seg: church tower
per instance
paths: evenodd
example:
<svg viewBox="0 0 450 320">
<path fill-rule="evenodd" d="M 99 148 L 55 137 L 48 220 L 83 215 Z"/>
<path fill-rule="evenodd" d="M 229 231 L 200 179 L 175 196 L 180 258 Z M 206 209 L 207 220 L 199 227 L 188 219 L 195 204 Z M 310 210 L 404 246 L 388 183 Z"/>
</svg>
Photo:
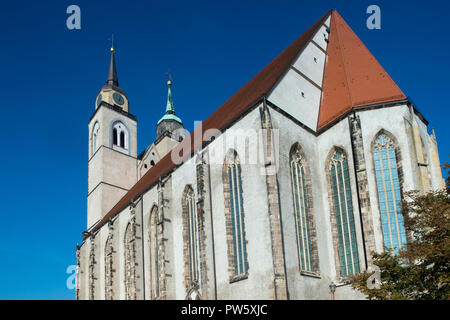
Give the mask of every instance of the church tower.
<svg viewBox="0 0 450 320">
<path fill-rule="evenodd" d="M 162 118 L 157 122 L 157 138 L 155 144 L 157 150 L 161 157 L 166 154 L 176 146 L 185 136 L 185 131 L 184 127 L 180 118 L 175 115 L 175 111 L 172 97 L 172 93 L 171 89 L 172 81 L 169 80 L 167 83 L 168 87 L 168 95 L 167 100 L 166 111 Z"/>
<path fill-rule="evenodd" d="M 129 112 L 129 102 L 124 91 L 119 86 L 115 60 L 115 49 L 111 48 L 110 66 L 106 83 L 101 89 L 97 96 L 94 113 L 89 122 L 89 147 L 87 213 L 87 225 L 88 229 L 106 214 L 137 181 L 136 165 L 137 161 L 137 124 L 136 117 Z"/>
</svg>

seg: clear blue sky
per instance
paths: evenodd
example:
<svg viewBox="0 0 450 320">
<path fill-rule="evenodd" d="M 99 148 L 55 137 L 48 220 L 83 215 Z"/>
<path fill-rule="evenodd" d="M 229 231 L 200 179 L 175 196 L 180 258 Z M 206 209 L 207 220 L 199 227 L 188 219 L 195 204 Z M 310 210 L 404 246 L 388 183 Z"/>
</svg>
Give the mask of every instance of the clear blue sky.
<svg viewBox="0 0 450 320">
<path fill-rule="evenodd" d="M 0 106 L 2 114 L 2 135 L 0 183 L 0 299 L 73 299 L 75 291 L 66 289 L 66 268 L 75 263 L 75 246 L 86 226 L 87 167 L 88 149 L 88 121 L 93 112 L 96 94 L 106 80 L 111 32 L 117 41 L 117 64 L 120 86 L 126 91 L 131 103 L 130 111 L 138 117 L 138 148 L 140 152 L 155 139 L 155 124 L 164 111 L 166 99 L 166 73 L 169 68 L 174 78 L 173 94 L 176 112 L 183 120 L 188 130 L 192 130 L 194 120 L 203 120 L 217 108 L 328 10 L 336 8 L 405 93 L 413 98 L 419 109 L 436 130 L 442 162 L 447 160 L 450 149 L 448 122 L 450 53 L 447 22 L 450 5 L 447 1 L 376 1 L 354 0 L 314 1 L 247 1 L 243 0 L 211 1 L 74 1 L 2 1 L 0 13 Z M 382 29 L 371 31 L 366 28 L 366 8 L 373 3 L 381 7 Z M 75 3 L 81 7 L 81 30 L 67 30 L 66 25 L 66 7 Z"/>
</svg>

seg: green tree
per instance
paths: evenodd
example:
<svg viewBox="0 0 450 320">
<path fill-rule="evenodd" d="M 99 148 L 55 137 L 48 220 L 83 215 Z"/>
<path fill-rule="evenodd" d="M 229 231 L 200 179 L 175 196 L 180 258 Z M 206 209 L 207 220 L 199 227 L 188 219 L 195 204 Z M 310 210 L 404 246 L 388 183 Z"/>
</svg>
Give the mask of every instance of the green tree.
<svg viewBox="0 0 450 320">
<path fill-rule="evenodd" d="M 380 254 L 372 253 L 374 266 L 378 267 L 377 272 L 366 272 L 353 276 L 352 286 L 365 294 L 369 299 L 386 300 L 418 299 L 423 300 L 432 299 L 439 300 L 443 299 L 450 300 L 450 175 L 447 171 L 446 188 L 439 191 L 432 191 L 426 194 L 421 194 L 416 191 L 407 192 L 402 203 L 402 212 L 406 231 L 408 235 L 408 245 L 397 255 L 386 252 Z M 445 170 L 450 168 L 450 164 L 446 163 L 442 166 Z"/>
</svg>

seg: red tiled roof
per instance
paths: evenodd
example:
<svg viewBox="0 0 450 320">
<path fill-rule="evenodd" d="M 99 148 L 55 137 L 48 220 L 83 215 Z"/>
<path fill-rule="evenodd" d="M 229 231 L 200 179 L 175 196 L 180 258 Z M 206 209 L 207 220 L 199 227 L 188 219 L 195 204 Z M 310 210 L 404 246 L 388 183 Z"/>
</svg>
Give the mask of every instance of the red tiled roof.
<svg viewBox="0 0 450 320">
<path fill-rule="evenodd" d="M 331 28 L 325 69 L 322 99 L 319 113 L 318 130 L 328 124 L 353 107 L 360 106 L 369 102 L 383 102 L 404 99 L 405 96 L 336 11 L 331 11 L 326 14 L 270 63 L 202 123 L 201 128 L 197 128 L 144 175 L 122 198 L 91 230 L 95 231 L 147 190 L 158 182 L 159 178 L 168 174 L 177 166 L 172 160 L 171 155 L 178 152 L 185 160 L 191 157 L 194 152 L 201 147 L 202 141 L 208 141 L 210 137 L 206 136 L 200 141 L 195 141 L 194 136 L 202 136 L 207 129 L 216 129 L 223 130 L 245 113 L 258 101 L 270 91 L 287 71 L 294 60 L 303 50 L 331 14 Z M 182 155 L 182 150 L 189 150 L 188 154 Z"/>
<path fill-rule="evenodd" d="M 351 109 L 360 106 L 402 100 L 407 98 L 400 89 L 339 14 L 333 10 L 331 20 L 329 42 L 327 50 L 327 59 L 325 67 L 323 84 L 322 99 L 319 112 L 317 130 L 321 129 Z"/>
</svg>

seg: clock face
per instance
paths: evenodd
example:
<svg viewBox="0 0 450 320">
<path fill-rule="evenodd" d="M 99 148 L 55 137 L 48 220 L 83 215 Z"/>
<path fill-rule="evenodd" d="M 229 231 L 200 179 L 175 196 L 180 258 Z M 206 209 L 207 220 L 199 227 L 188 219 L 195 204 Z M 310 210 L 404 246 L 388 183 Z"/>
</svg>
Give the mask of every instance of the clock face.
<svg viewBox="0 0 450 320">
<path fill-rule="evenodd" d="M 122 105 L 124 103 L 124 99 L 123 96 L 117 93 L 113 93 L 113 98 L 116 103 L 120 105 Z"/>
<path fill-rule="evenodd" d="M 99 107 L 102 101 L 102 95 L 100 94 L 97 99 L 96 105 L 98 106 L 96 107 Z"/>
</svg>

